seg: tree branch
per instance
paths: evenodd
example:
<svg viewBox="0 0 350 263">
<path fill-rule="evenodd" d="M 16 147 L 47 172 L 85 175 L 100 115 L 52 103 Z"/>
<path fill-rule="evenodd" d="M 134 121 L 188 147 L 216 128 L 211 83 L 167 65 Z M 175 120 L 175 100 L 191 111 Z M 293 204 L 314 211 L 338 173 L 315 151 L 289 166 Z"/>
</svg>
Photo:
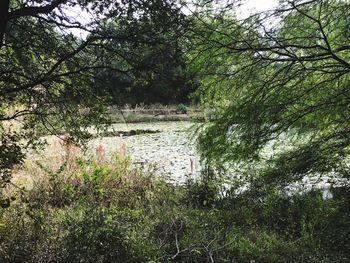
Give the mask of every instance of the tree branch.
<svg viewBox="0 0 350 263">
<path fill-rule="evenodd" d="M 25 16 L 34 16 L 40 14 L 47 14 L 51 12 L 60 5 L 68 1 L 66 0 L 55 0 L 50 3 L 50 4 L 43 6 L 35 6 L 25 7 L 9 12 L 5 18 L 7 21 L 13 19 L 14 19 Z"/>
</svg>

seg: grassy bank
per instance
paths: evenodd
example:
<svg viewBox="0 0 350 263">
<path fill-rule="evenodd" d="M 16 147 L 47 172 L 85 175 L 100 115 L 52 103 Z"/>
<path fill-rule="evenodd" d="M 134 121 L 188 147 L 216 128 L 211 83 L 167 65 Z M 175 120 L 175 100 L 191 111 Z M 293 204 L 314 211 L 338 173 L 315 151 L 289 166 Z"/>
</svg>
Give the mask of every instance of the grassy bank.
<svg viewBox="0 0 350 263">
<path fill-rule="evenodd" d="M 280 262 L 349 262 L 350 212 L 349 208 L 350 194 L 347 188 L 335 190 L 333 199 L 323 200 L 321 193 L 316 192 L 290 197 L 281 196 L 275 193 L 270 193 L 258 198 L 253 190 L 240 195 L 228 194 L 224 197 L 218 197 L 219 183 L 211 180 L 189 183 L 184 186 L 169 185 L 159 178 L 132 168 L 127 158 L 116 157 L 112 163 L 103 159 L 95 160 L 79 160 L 75 162 L 63 163 L 59 169 L 51 170 L 49 163 L 38 165 L 32 187 L 25 190 L 13 188 L 5 191 L 13 200 L 9 208 L 0 210 L 0 262 L 8 263 L 21 262 L 45 263 L 50 262 L 106 262 L 259 262 L 263 263 Z"/>
</svg>

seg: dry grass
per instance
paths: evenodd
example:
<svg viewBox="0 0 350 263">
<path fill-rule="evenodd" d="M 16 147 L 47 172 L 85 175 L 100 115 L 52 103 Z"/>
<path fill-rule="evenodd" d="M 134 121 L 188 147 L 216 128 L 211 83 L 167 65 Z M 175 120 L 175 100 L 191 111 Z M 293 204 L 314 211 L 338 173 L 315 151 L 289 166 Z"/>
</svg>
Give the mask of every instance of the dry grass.
<svg viewBox="0 0 350 263">
<path fill-rule="evenodd" d="M 82 162 L 91 163 L 90 167 L 106 167 L 115 173 L 116 165 L 118 165 L 119 173 L 125 172 L 127 174 L 127 166 L 130 167 L 130 159 L 127 155 L 127 145 L 121 136 L 116 142 L 118 151 L 111 156 L 107 155 L 106 148 L 101 144 L 95 145 L 93 149 L 90 149 L 88 154 L 81 146 L 70 143 L 70 138 L 68 134 L 61 137 L 49 137 L 47 146 L 39 151 L 33 151 L 29 153 L 23 165 L 14 167 L 12 183 L 4 191 L 5 196 L 11 196 L 16 192 L 18 188 L 22 188 L 28 190 L 41 187 L 45 184 L 49 184 L 50 175 L 57 174 L 60 178 L 61 184 L 68 184 L 76 174 L 81 173 L 82 168 L 81 165 Z"/>
</svg>

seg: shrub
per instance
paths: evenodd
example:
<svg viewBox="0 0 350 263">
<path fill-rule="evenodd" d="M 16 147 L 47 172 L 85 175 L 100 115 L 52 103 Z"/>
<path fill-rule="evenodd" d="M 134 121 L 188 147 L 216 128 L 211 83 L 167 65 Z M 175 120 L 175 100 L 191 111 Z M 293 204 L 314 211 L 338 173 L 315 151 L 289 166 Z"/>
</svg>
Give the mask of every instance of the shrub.
<svg viewBox="0 0 350 263">
<path fill-rule="evenodd" d="M 176 108 L 177 113 L 186 114 L 187 114 L 187 110 L 188 111 L 186 106 L 183 104 L 178 104 Z"/>
</svg>

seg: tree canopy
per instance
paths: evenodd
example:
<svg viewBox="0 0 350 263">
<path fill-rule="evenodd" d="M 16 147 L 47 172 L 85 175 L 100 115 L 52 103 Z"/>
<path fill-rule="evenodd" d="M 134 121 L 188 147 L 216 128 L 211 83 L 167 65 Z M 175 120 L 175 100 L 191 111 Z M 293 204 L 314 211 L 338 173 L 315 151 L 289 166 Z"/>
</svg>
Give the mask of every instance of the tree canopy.
<svg viewBox="0 0 350 263">
<path fill-rule="evenodd" d="M 114 40 L 106 42 L 103 48 L 97 47 L 91 51 L 91 55 L 96 57 L 104 67 L 94 71 L 94 89 L 97 95 L 106 93 L 110 94 L 112 103 L 119 105 L 128 103 L 133 104 L 143 103 L 147 104 L 154 103 L 162 103 L 166 104 L 173 103 L 185 102 L 189 101 L 188 96 L 195 89 L 194 74 L 190 74 L 187 70 L 188 66 L 185 60 L 185 34 L 187 26 L 186 18 L 182 21 L 183 25 L 177 25 L 177 28 L 172 27 L 162 28 L 158 35 L 154 32 L 155 28 L 147 23 L 140 19 L 137 26 L 140 27 L 144 40 L 136 44 L 134 41 L 125 41 L 122 45 Z M 124 32 L 124 34 L 131 30 L 127 27 L 123 28 L 119 24 L 117 20 L 104 26 L 102 30 L 114 32 L 113 34 Z M 115 70 L 116 66 L 124 70 Z M 157 18 L 151 18 L 154 20 L 160 20 Z M 151 31 L 153 33 L 145 33 Z"/>
<path fill-rule="evenodd" d="M 231 164 L 243 163 L 251 169 L 256 170 L 269 182 L 289 183 L 311 173 L 315 175 L 335 173 L 343 177 L 348 177 L 349 171 L 347 162 L 349 151 L 349 75 L 350 63 L 349 30 L 350 4 L 345 1 L 281 1 L 275 10 L 256 14 L 242 20 L 235 18 L 230 9 L 224 7 L 220 12 L 198 20 L 197 53 L 203 53 L 214 59 L 207 63 L 198 54 L 197 65 L 204 77 L 203 100 L 216 108 L 217 117 L 206 129 L 200 140 L 200 149 L 209 162 L 214 166 L 221 167 Z M 202 31 L 206 33 L 207 40 L 203 38 Z"/>
</svg>

